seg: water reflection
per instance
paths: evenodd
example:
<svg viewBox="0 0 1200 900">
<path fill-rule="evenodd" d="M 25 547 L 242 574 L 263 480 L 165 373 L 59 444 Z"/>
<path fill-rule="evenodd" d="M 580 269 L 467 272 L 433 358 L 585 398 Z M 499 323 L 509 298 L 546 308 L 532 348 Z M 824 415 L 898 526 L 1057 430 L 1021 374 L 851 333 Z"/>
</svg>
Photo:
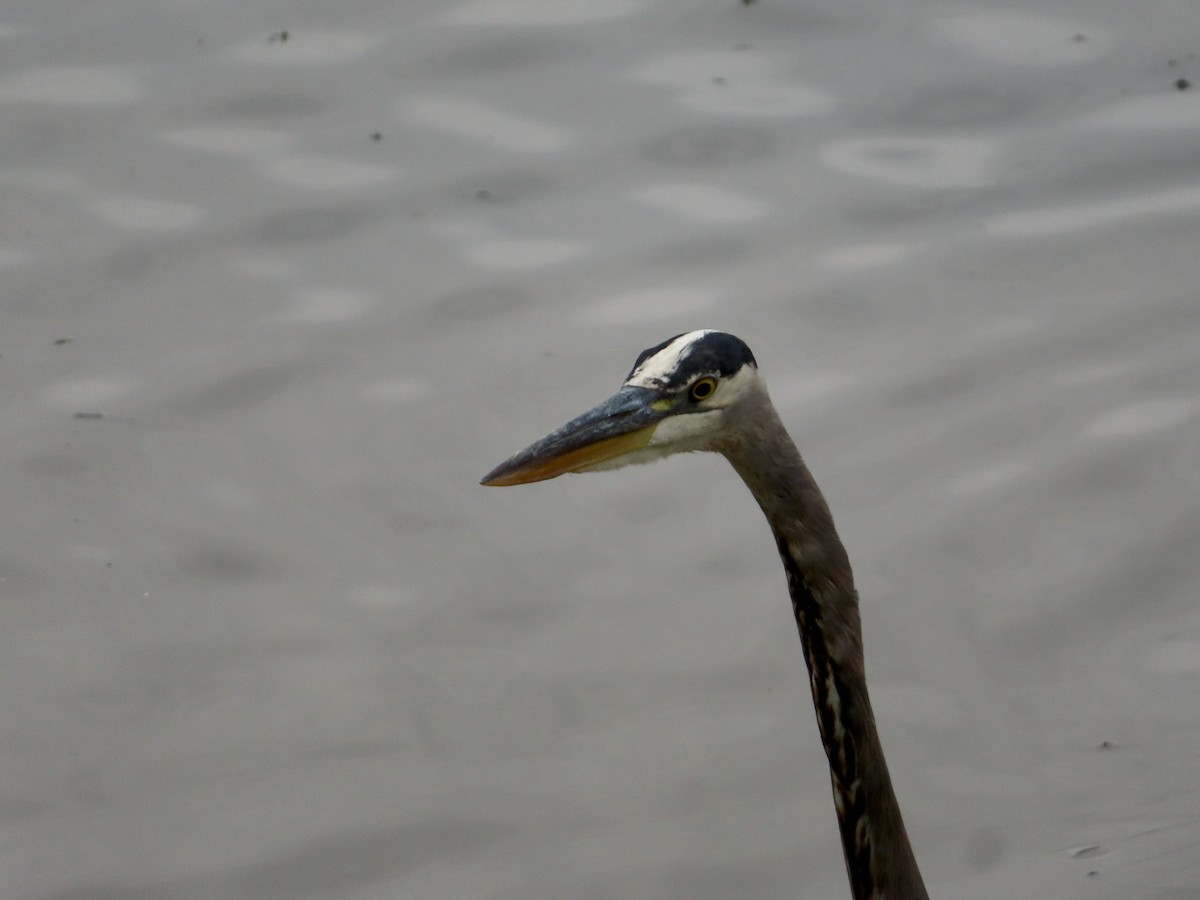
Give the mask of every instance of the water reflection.
<svg viewBox="0 0 1200 900">
<path fill-rule="evenodd" d="M 494 0 L 338 9 L 304 0 L 268 26 L 201 5 L 10 5 L 3 11 L 0 382 L 0 817 L 5 829 L 0 896 L 54 900 L 166 898 L 573 897 L 753 898 L 846 895 L 826 772 L 779 563 L 760 514 L 721 459 L 700 457 L 504 494 L 475 485 L 495 459 L 605 395 L 641 348 L 682 330 L 717 324 L 751 341 L 776 401 L 830 499 L 857 571 L 875 705 L 910 830 L 937 896 L 1190 897 L 1200 879 L 1192 750 L 1197 718 L 1200 493 L 1195 144 L 1197 63 L 1179 49 L 1193 22 L 1165 7 L 1137 15 L 1073 1 L 1044 13 L 918 4 L 899 13 L 841 5 L 667 4 L 635 0 Z"/>
<path fill-rule="evenodd" d="M 999 237 L 1039 237 L 1068 234 L 1074 232 L 1116 225 L 1130 219 L 1151 219 L 1165 215 L 1188 214 L 1200 208 L 1200 188 L 1184 187 L 1154 193 L 1090 203 L 1002 214 L 993 217 L 984 224 L 988 232 Z"/>
<path fill-rule="evenodd" d="M 989 61 L 1016 66 L 1038 66 L 1057 67 L 1088 63 L 1106 55 L 1112 42 L 1107 28 L 1099 27 L 1092 16 L 1075 20 L 1054 18 L 1025 12 L 980 10 L 967 13 L 952 14 L 935 20 L 934 31 L 945 42 L 973 56 Z"/>
<path fill-rule="evenodd" d="M 438 130 L 512 152 L 540 154 L 562 152 L 575 141 L 571 132 L 559 125 L 504 111 L 491 104 L 485 104 L 473 99 L 443 96 L 427 96 L 402 101 L 400 108 L 402 119 L 415 125 Z"/>
<path fill-rule="evenodd" d="M 894 136 L 836 141 L 825 145 L 821 152 L 822 163 L 838 171 L 899 186 L 927 188 L 952 188 L 985 187 L 996 182 L 1000 148 L 995 141 L 972 138 L 923 138 Z"/>
<path fill-rule="evenodd" d="M 64 66 L 30 69 L 22 71 L 0 83 L 0 102 L 102 107 L 134 103 L 146 94 L 134 70 L 111 66 Z"/>
</svg>

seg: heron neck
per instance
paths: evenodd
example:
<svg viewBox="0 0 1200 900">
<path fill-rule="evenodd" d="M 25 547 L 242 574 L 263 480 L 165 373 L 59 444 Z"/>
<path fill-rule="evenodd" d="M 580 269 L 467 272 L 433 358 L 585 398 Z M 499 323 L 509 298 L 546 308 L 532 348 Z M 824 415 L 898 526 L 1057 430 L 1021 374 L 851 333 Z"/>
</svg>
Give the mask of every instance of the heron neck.
<svg viewBox="0 0 1200 900">
<path fill-rule="evenodd" d="M 908 839 L 880 743 L 866 685 L 858 601 L 848 558 L 825 500 L 769 400 L 764 397 L 764 407 L 753 415 L 754 431 L 738 430 L 745 437 L 723 449 L 759 504 L 774 533 L 784 567 L 806 662 L 821 737 L 828 759 L 845 860 L 855 900 L 927 900 L 927 894 Z"/>
</svg>

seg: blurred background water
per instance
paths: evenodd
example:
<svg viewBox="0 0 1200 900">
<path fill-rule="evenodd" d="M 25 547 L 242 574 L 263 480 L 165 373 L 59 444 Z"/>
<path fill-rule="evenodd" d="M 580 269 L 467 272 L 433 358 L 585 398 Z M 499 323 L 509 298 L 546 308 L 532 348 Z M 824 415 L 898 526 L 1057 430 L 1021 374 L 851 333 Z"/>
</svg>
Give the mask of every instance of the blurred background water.
<svg viewBox="0 0 1200 900">
<path fill-rule="evenodd" d="M 45 3 L 7 0 L 0 20 L 0 896 L 22 900 L 847 897 L 827 775 L 781 569 L 761 513 L 723 460 L 707 457 L 499 492 L 475 484 L 501 458 L 609 394 L 640 351 L 680 331 L 717 326 L 747 340 L 832 506 L 859 576 L 870 680 L 897 790 L 931 891 L 939 897 L 1194 898 L 1200 879 L 1200 102 L 1200 18 L 1193 2 L 921 3 L 550 0 Z"/>
</svg>

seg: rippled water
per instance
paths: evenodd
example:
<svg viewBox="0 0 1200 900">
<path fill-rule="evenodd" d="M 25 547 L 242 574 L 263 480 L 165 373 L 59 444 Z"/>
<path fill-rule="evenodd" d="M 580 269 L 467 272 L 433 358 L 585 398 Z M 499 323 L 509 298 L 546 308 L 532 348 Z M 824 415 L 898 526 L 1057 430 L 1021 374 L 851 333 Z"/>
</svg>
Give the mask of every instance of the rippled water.
<svg viewBox="0 0 1200 900">
<path fill-rule="evenodd" d="M 858 571 L 873 692 L 898 791 L 929 886 L 937 897 L 1192 898 L 1200 881 L 1200 243 L 1200 27 L 1191 3 L 1063 2 L 1025 12 L 998 5 L 526 0 L 388 4 L 49 4 L 12 0 L 0 12 L 0 430 L 0 895 L 25 900 L 212 898 L 846 897 L 847 891 L 825 769 L 782 575 L 761 514 L 722 460 L 701 458 L 509 491 L 479 489 L 477 477 L 512 451 L 609 394 L 641 349 L 695 327 L 722 327 L 747 339 L 830 501 Z"/>
</svg>

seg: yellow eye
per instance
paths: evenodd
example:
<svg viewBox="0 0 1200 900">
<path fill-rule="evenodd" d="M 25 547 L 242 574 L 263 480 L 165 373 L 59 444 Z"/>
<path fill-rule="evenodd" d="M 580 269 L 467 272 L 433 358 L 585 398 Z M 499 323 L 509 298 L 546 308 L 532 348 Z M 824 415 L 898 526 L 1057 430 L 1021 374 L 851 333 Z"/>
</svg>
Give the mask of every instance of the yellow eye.
<svg viewBox="0 0 1200 900">
<path fill-rule="evenodd" d="M 693 383 L 689 391 L 690 398 L 694 401 L 701 401 L 710 397 L 715 391 L 717 384 L 716 378 L 710 376 L 706 376 Z"/>
</svg>

